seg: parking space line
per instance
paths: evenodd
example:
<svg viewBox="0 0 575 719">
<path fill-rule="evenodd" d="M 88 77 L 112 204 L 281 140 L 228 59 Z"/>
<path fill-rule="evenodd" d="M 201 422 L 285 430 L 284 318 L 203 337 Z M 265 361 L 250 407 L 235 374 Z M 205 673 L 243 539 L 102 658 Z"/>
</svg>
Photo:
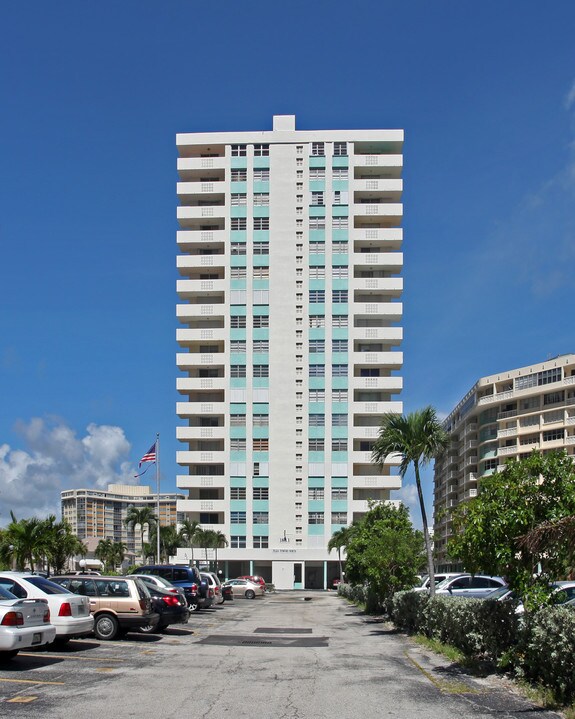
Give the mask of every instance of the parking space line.
<svg viewBox="0 0 575 719">
<path fill-rule="evenodd" d="M 46 685 L 65 685 L 65 682 L 52 681 L 32 680 L 19 679 L 15 679 L 0 677 L 0 683 L 18 683 L 23 684 Z"/>
<path fill-rule="evenodd" d="M 18 696 L 7 700 L 7 703 L 28 703 L 36 700 L 39 698 L 36 696 Z"/>
<path fill-rule="evenodd" d="M 69 659 L 77 661 L 92 662 L 101 662 L 114 663 L 112 662 L 120 663 L 124 660 L 120 659 L 110 658 L 103 657 L 101 658 L 93 657 L 82 657 L 69 654 L 58 655 L 38 654 L 20 652 L 18 656 L 26 657 L 56 659 L 63 659 L 67 660 Z"/>
</svg>

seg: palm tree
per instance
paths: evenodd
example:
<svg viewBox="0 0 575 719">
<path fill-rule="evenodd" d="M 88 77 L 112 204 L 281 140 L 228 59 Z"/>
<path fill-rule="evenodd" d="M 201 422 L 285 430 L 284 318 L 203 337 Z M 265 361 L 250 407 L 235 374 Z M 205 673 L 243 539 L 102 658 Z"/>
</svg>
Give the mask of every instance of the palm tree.
<svg viewBox="0 0 575 719">
<path fill-rule="evenodd" d="M 169 557 L 176 554 L 178 546 L 180 546 L 180 536 L 175 526 L 171 525 L 159 527 L 160 537 L 160 561 L 162 556 L 169 563 Z M 156 524 L 151 530 L 149 539 L 152 547 L 157 547 L 157 537 L 158 525 Z"/>
<path fill-rule="evenodd" d="M 219 530 L 213 532 L 213 543 L 212 545 L 215 551 L 215 571 L 218 572 L 218 549 L 227 547 L 228 543 L 227 539 L 224 533 Z"/>
<path fill-rule="evenodd" d="M 205 557 L 206 565 L 210 566 L 209 565 L 208 556 L 208 548 L 214 548 L 215 537 L 216 531 L 209 529 L 199 529 L 196 534 L 196 541 L 199 546 L 205 550 Z"/>
<path fill-rule="evenodd" d="M 108 538 L 106 539 L 102 539 L 99 541 L 94 553 L 96 558 L 100 559 L 104 564 L 107 571 L 111 563 L 111 559 L 113 550 L 113 546 L 114 542 Z"/>
<path fill-rule="evenodd" d="M 401 458 L 400 467 L 400 474 L 403 480 L 410 464 L 413 464 L 421 513 L 427 557 L 431 597 L 435 592 L 435 588 L 433 558 L 426 513 L 420 478 L 420 468 L 439 455 L 446 449 L 449 443 L 449 436 L 437 418 L 435 409 L 430 406 L 407 415 L 385 414 L 382 420 L 378 438 L 375 443 L 372 454 L 372 461 L 382 467 L 388 455 L 397 455 Z"/>
<path fill-rule="evenodd" d="M 343 582 L 343 570 L 341 558 L 341 552 L 342 548 L 347 546 L 354 528 L 353 524 L 347 527 L 343 527 L 333 533 L 327 545 L 328 553 L 335 549 L 338 551 L 338 560 L 340 581 Z"/>
<path fill-rule="evenodd" d="M 11 521 L 3 533 L 2 550 L 2 560 L 8 562 L 11 566 L 15 565 L 16 569 L 22 571 L 29 565 L 30 570 L 34 571 L 35 559 L 42 554 L 43 539 L 41 522 L 36 518 L 17 520 L 13 512 L 10 511 Z"/>
<path fill-rule="evenodd" d="M 142 558 L 144 560 L 143 551 L 145 527 L 147 524 L 149 532 L 157 520 L 157 519 L 152 508 L 148 506 L 138 507 L 134 506 L 130 506 L 127 511 L 126 517 L 124 521 L 125 526 L 135 532 L 135 528 L 138 524 L 140 527 L 140 547 L 142 554 Z"/>
<path fill-rule="evenodd" d="M 201 527 L 198 521 L 187 518 L 181 522 L 179 533 L 180 537 L 185 546 L 191 548 L 191 564 L 194 565 L 194 547 L 193 545 L 196 538 L 197 534 Z"/>
</svg>

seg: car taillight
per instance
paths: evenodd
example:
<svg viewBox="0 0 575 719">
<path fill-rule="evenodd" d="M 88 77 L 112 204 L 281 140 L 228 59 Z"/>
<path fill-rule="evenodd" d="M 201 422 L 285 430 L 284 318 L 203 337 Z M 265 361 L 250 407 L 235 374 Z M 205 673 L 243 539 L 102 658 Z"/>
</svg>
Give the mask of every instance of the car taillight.
<svg viewBox="0 0 575 719">
<path fill-rule="evenodd" d="M 72 611 L 71 606 L 69 602 L 63 602 L 60 607 L 58 616 L 59 615 L 61 617 L 72 616 Z"/>
<path fill-rule="evenodd" d="M 214 590 L 216 595 L 220 593 L 220 588 L 216 586 Z"/>
<path fill-rule="evenodd" d="M 43 622 L 45 623 L 49 623 L 50 621 L 50 612 L 49 608 L 45 610 L 43 617 Z"/>
<path fill-rule="evenodd" d="M 192 592 L 196 592 L 198 591 L 198 587 L 197 584 L 193 583 L 191 586 L 191 590 Z"/>
<path fill-rule="evenodd" d="M 24 620 L 23 615 L 21 612 L 11 611 L 6 614 L 2 620 L 1 625 L 6 626 L 24 626 Z"/>
<path fill-rule="evenodd" d="M 169 595 L 171 596 L 163 596 L 162 599 L 167 606 L 177 606 L 181 603 L 178 597 L 174 595 Z"/>
</svg>

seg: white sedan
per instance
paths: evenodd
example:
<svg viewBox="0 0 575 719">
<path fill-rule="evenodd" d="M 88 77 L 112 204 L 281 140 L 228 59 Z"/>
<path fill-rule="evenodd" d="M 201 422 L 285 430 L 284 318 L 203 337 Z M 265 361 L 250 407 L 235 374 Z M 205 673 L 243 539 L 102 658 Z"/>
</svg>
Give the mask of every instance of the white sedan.
<svg viewBox="0 0 575 719">
<path fill-rule="evenodd" d="M 92 632 L 94 620 L 90 613 L 89 597 L 74 594 L 48 579 L 33 574 L 7 571 L 8 572 L 0 572 L 0 586 L 20 599 L 30 598 L 47 600 L 50 611 L 51 623 L 55 626 L 56 632 L 55 642 L 64 643 L 73 638 L 86 636 Z"/>
<path fill-rule="evenodd" d="M 0 661 L 13 657 L 22 649 L 44 645 L 54 641 L 56 629 L 50 622 L 50 612 L 47 601 L 43 599 L 19 599 L 11 593 L 0 586 Z"/>
</svg>

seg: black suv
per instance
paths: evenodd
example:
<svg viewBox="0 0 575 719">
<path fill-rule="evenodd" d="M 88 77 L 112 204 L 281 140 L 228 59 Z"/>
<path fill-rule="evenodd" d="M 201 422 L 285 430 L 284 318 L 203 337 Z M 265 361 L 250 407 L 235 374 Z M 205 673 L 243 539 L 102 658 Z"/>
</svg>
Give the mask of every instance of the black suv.
<svg viewBox="0 0 575 719">
<path fill-rule="evenodd" d="M 185 595 L 190 611 L 196 611 L 201 608 L 209 608 L 213 603 L 214 599 L 213 592 L 210 588 L 207 580 L 201 578 L 199 570 L 195 567 L 191 567 L 170 565 L 148 565 L 138 568 L 137 573 L 142 574 L 159 576 L 171 582 L 173 585 L 182 589 Z"/>
</svg>

